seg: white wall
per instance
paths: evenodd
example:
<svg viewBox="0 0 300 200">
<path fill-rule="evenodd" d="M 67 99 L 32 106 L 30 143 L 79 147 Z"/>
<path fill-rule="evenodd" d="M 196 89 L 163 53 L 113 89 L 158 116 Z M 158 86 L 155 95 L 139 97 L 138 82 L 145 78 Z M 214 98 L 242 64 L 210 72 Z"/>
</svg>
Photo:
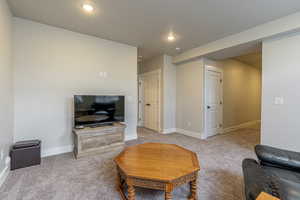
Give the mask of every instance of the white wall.
<svg viewBox="0 0 300 200">
<path fill-rule="evenodd" d="M 12 50 L 11 38 L 12 22 L 12 18 L 7 4 L 5 0 L 0 0 L 0 90 L 1 94 L 0 103 L 0 122 L 1 128 L 0 135 L 0 186 L 4 179 L 7 165 L 6 165 L 5 161 L 8 156 L 9 148 L 13 141 L 13 89 L 12 85 L 13 81 L 12 65 L 11 66 L 12 56 L 11 52 Z M 3 157 L 1 158 L 1 153 L 3 153 Z"/>
<path fill-rule="evenodd" d="M 262 129 L 261 140 L 262 144 L 270 145 L 276 147 L 299 151 L 300 153 L 300 125 L 299 120 L 300 112 L 300 108 L 299 104 L 300 100 L 299 84 L 300 76 L 300 58 L 299 54 L 300 50 L 300 33 L 291 35 L 285 37 L 268 40 L 263 42 L 263 49 L 262 56 L 263 54 L 262 77 Z M 274 97 L 284 97 L 284 105 L 274 105 Z"/>
<path fill-rule="evenodd" d="M 196 137 L 201 137 L 201 133 L 203 132 L 203 82 L 204 63 L 202 58 L 197 60 L 191 61 L 177 66 L 177 70 L 176 97 L 176 126 L 179 132 L 183 132 L 192 135 Z"/>
<path fill-rule="evenodd" d="M 15 79 L 14 83 L 15 91 L 15 141 L 27 139 L 42 139 L 42 151 L 43 155 L 48 155 L 72 150 L 72 136 L 71 132 L 72 124 L 72 115 L 73 111 L 72 98 L 74 94 L 93 94 L 97 95 L 106 94 L 124 94 L 127 96 L 126 101 L 126 121 L 128 125 L 125 136 L 127 140 L 136 138 L 137 112 L 137 48 L 130 46 L 85 35 L 49 26 L 18 18 L 14 18 L 14 73 Z M 98 72 L 107 72 L 107 78 L 100 77 Z"/>
</svg>

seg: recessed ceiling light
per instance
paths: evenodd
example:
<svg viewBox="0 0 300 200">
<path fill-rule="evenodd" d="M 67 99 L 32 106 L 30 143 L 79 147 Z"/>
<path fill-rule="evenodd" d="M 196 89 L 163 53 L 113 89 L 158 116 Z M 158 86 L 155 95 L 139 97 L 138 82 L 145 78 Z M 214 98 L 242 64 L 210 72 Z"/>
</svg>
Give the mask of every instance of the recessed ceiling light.
<svg viewBox="0 0 300 200">
<path fill-rule="evenodd" d="M 95 9 L 94 8 L 91 4 L 86 3 L 82 5 L 82 8 L 87 12 L 91 12 Z"/>
<path fill-rule="evenodd" d="M 167 38 L 169 42 L 170 41 L 174 41 L 175 39 L 175 37 L 173 33 L 170 33 Z"/>
</svg>

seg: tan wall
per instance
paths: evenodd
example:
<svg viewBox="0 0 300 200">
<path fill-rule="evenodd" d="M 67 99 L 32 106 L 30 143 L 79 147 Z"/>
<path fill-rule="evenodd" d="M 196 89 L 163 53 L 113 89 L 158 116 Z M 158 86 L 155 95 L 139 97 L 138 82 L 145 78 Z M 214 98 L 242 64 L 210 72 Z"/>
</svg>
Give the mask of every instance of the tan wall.
<svg viewBox="0 0 300 200">
<path fill-rule="evenodd" d="M 160 113 L 161 121 L 160 119 L 161 127 L 161 131 L 168 131 L 168 129 L 175 128 L 176 98 L 176 66 L 172 64 L 172 57 L 165 55 L 161 55 L 156 57 L 155 57 L 142 62 L 139 68 L 139 74 L 150 72 L 156 70 L 160 70 L 161 74 L 161 102 Z"/>
<path fill-rule="evenodd" d="M 175 93 L 176 97 L 176 128 L 192 132 L 200 137 L 203 130 L 203 101 L 204 65 L 210 65 L 218 67 L 222 67 L 224 74 L 224 83 L 223 87 L 224 99 L 223 122 L 225 128 L 256 120 L 260 120 L 261 73 L 259 69 L 236 60 L 230 59 L 222 61 L 215 61 L 204 58 L 181 64 L 176 66 L 176 84 L 173 86 L 177 88 Z M 149 69 L 156 70 L 154 66 L 160 66 L 159 56 L 142 67 Z M 169 98 L 163 101 L 165 105 L 173 99 Z M 162 77 L 165 77 L 164 72 L 162 69 Z M 167 120 L 166 115 L 164 115 L 164 121 Z M 163 113 L 169 113 L 166 109 Z"/>
<path fill-rule="evenodd" d="M 138 69 L 139 73 L 140 74 L 141 74 L 156 70 L 161 69 L 163 68 L 164 62 L 164 57 L 162 54 L 161 56 L 153 57 L 155 58 L 148 59 L 142 62 L 139 71 Z"/>
<path fill-rule="evenodd" d="M 1 126 L 0 137 L 0 151 L 3 156 L 0 156 L 0 187 L 1 185 L 1 179 L 5 176 L 4 172 L 8 172 L 8 164 L 6 161 L 9 155 L 9 148 L 13 141 L 13 79 L 12 56 L 12 17 L 8 6 L 6 1 L 2 0 L 0 2 L 0 89 L 1 93 L 0 104 L 0 122 Z M 3 176 L 1 178 L 1 172 Z M 6 169 L 6 171 L 2 170 Z"/>
<path fill-rule="evenodd" d="M 203 129 L 203 61 L 204 60 L 200 59 L 185 63 L 177 66 L 177 72 L 176 70 L 177 76 L 176 101 L 176 128 L 182 129 L 193 132 L 198 132 L 200 137 L 200 135 Z"/>
<path fill-rule="evenodd" d="M 230 59 L 219 62 L 223 70 L 223 106 L 223 123 L 224 128 L 225 128 L 241 124 L 247 122 L 256 120 L 260 120 L 261 106 L 261 70 L 254 67 L 233 59 Z"/>
<path fill-rule="evenodd" d="M 164 55 L 159 55 L 161 56 L 154 57 L 146 60 L 142 62 L 138 71 L 140 75 L 141 74 L 146 73 L 157 70 L 160 70 L 160 85 L 161 83 L 160 92 L 160 130 L 158 131 L 162 131 L 164 127 L 163 125 L 164 123 L 164 116 L 163 112 L 164 108 L 163 100 L 164 102 L 163 95 L 163 88 L 164 82 L 163 75 L 164 59 Z"/>
<path fill-rule="evenodd" d="M 164 57 L 163 78 L 163 128 L 165 132 L 168 132 L 168 129 L 171 129 L 176 127 L 176 84 L 177 86 L 176 79 L 176 67 L 172 62 L 172 57 L 170 56 L 165 55 Z"/>
<path fill-rule="evenodd" d="M 177 70 L 176 109 L 176 127 L 182 129 L 193 132 L 197 132 L 201 134 L 203 131 L 203 99 L 204 65 L 211 65 L 217 67 L 222 67 L 224 75 L 223 80 L 224 81 L 223 88 L 223 124 L 224 128 L 230 127 L 251 121 L 260 120 L 261 88 L 261 71 L 254 67 L 232 59 L 221 61 L 215 61 L 205 58 L 185 63 L 177 66 Z"/>
</svg>

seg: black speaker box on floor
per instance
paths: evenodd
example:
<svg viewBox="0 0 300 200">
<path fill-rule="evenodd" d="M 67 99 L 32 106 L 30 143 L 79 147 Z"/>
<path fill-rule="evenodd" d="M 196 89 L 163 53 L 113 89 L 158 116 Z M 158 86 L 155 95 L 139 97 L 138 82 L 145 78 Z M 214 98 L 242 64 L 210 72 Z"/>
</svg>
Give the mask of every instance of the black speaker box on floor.
<svg viewBox="0 0 300 200">
<path fill-rule="evenodd" d="M 27 167 L 35 165 L 39 165 L 41 162 L 41 141 L 39 140 L 30 140 L 28 141 L 24 141 L 18 142 L 13 145 L 10 150 L 11 166 L 11 170 Z"/>
</svg>

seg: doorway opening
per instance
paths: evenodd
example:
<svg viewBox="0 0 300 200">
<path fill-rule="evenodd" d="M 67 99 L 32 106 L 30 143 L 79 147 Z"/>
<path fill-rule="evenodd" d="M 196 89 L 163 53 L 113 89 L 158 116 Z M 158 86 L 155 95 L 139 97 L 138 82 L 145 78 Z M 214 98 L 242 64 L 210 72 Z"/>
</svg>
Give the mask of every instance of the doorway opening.
<svg viewBox="0 0 300 200">
<path fill-rule="evenodd" d="M 231 132 L 250 127 L 260 129 L 261 109 L 261 77 L 262 67 L 261 50 L 256 51 L 233 57 L 222 59 L 206 59 L 204 67 L 204 130 L 203 139 L 219 134 Z"/>
<path fill-rule="evenodd" d="M 138 124 L 141 128 L 142 127 L 153 130 L 157 132 L 160 132 L 161 128 L 161 121 L 160 116 L 161 104 L 160 100 L 161 76 L 160 70 L 156 70 L 149 72 L 139 75 L 139 84 L 138 82 L 139 88 L 139 97 L 138 104 L 139 102 Z"/>
</svg>

